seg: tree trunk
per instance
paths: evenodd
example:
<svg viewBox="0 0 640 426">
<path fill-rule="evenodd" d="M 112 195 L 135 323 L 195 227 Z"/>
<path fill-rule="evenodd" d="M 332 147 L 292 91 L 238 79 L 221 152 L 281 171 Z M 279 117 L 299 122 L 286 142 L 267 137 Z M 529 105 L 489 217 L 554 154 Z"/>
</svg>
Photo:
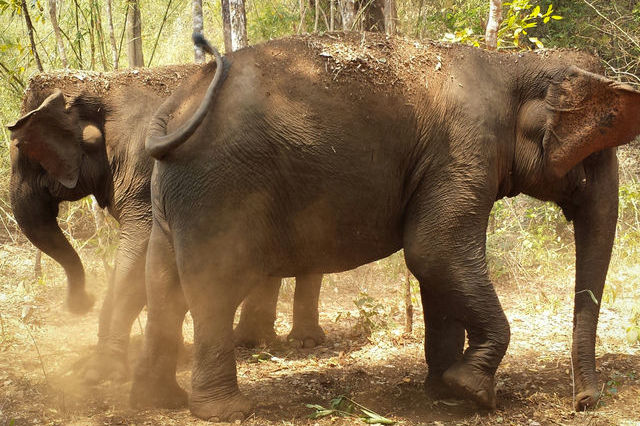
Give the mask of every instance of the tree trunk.
<svg viewBox="0 0 640 426">
<path fill-rule="evenodd" d="M 103 30 L 102 23 L 101 11 L 97 0 L 93 0 L 92 4 L 93 8 L 93 13 L 95 16 L 95 31 L 100 52 L 102 66 L 104 71 L 108 71 L 109 69 L 108 61 L 106 57 L 105 46 L 105 39 Z"/>
<path fill-rule="evenodd" d="M 314 0 L 315 4 L 314 26 L 314 33 L 317 33 L 318 29 L 319 15 L 320 13 L 319 0 Z"/>
<path fill-rule="evenodd" d="M 297 30 L 297 34 L 300 34 L 302 30 L 306 17 L 307 8 L 307 4 L 306 0 L 299 0 L 299 12 L 300 18 Z"/>
<path fill-rule="evenodd" d="M 222 10 L 223 24 L 225 48 L 225 52 L 232 52 L 247 46 L 246 15 L 245 16 L 244 0 L 222 0 Z"/>
<path fill-rule="evenodd" d="M 95 31 L 95 25 L 93 13 L 90 9 L 89 18 L 90 22 L 89 23 L 89 29 L 88 29 L 90 45 L 90 65 L 89 70 L 95 70 L 95 58 L 96 54 L 95 49 L 94 35 Z M 86 21 L 86 15 L 85 18 Z"/>
<path fill-rule="evenodd" d="M 38 248 L 36 248 L 36 251 L 34 263 L 34 278 L 38 280 L 42 279 L 42 251 Z"/>
<path fill-rule="evenodd" d="M 203 30 L 203 21 L 202 0 L 192 0 L 193 27 L 193 33 L 202 34 Z M 202 63 L 205 61 L 205 57 L 204 53 L 200 47 L 194 45 L 194 61 L 197 63 Z"/>
<path fill-rule="evenodd" d="M 113 69 L 117 70 L 119 66 L 119 58 L 115 35 L 114 30 L 113 22 L 112 5 L 112 0 L 106 0 L 106 6 L 108 21 L 109 31 L 109 35 L 112 53 L 113 65 Z"/>
<path fill-rule="evenodd" d="M 387 35 L 395 35 L 397 31 L 396 29 L 397 15 L 397 9 L 395 0 L 384 0 L 384 5 L 383 9 L 384 13 L 384 23 L 385 31 Z"/>
<path fill-rule="evenodd" d="M 384 8 L 385 0 L 356 0 L 355 7 L 357 11 L 356 17 L 359 17 L 361 24 L 357 26 L 365 31 L 380 32 L 385 32 L 385 19 Z"/>
<path fill-rule="evenodd" d="M 230 17 L 229 0 L 221 0 L 222 11 L 223 27 L 223 35 L 224 39 L 225 53 L 229 53 L 233 51 L 232 47 L 231 38 L 231 26 Z"/>
<path fill-rule="evenodd" d="M 490 8 L 489 17 L 486 28 L 485 39 L 487 49 L 495 50 L 497 47 L 497 34 L 498 30 L 502 17 L 502 0 L 490 0 Z"/>
<path fill-rule="evenodd" d="M 230 9 L 230 13 L 232 48 L 234 51 L 248 46 L 246 24 L 246 18 L 244 0 L 229 0 Z"/>
<path fill-rule="evenodd" d="M 335 25 L 335 0 L 329 0 L 330 2 L 330 18 L 329 31 L 334 31 Z"/>
<path fill-rule="evenodd" d="M 411 292 L 411 274 L 407 267 L 405 274 L 405 293 L 404 297 L 405 301 L 405 334 L 411 334 L 413 329 L 413 314 L 414 308 L 412 303 Z"/>
<path fill-rule="evenodd" d="M 64 68 L 68 68 L 68 62 L 63 42 L 59 25 L 57 19 L 57 10 L 56 4 L 57 0 L 48 0 L 49 12 L 50 17 L 56 40 L 57 47 L 58 53 L 61 59 L 62 64 Z"/>
<path fill-rule="evenodd" d="M 32 52 L 35 58 L 37 67 L 40 72 L 44 72 L 43 67 L 39 57 L 34 39 L 34 30 L 26 2 L 26 0 L 21 0 L 21 5 L 25 20 L 30 41 L 31 47 Z"/>
<path fill-rule="evenodd" d="M 142 48 L 141 27 L 141 18 L 138 0 L 128 0 L 129 8 L 127 18 L 127 30 L 129 67 L 144 67 L 144 61 Z"/>
<path fill-rule="evenodd" d="M 353 29 L 355 21 L 356 11 L 355 4 L 355 0 L 340 0 L 341 8 L 343 31 L 349 31 Z"/>
</svg>

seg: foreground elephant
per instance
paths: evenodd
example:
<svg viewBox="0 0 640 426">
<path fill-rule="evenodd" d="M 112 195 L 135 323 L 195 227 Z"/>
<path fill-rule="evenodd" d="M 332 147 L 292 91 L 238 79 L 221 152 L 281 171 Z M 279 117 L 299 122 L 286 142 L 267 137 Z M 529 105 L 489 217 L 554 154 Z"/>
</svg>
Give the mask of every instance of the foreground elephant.
<svg viewBox="0 0 640 426">
<path fill-rule="evenodd" d="M 66 273 L 69 286 L 68 308 L 73 312 L 83 313 L 92 306 L 92 298 L 85 291 L 85 274 L 80 258 L 64 236 L 56 221 L 59 202 L 66 200 L 77 200 L 92 193 L 120 224 L 119 244 L 114 274 L 101 310 L 97 352 L 84 371 L 86 380 L 95 381 L 107 377 L 124 377 L 127 370 L 127 349 L 131 325 L 145 304 L 144 267 L 148 240 L 151 228 L 150 181 L 153 162 L 143 149 L 146 126 L 154 111 L 182 80 L 200 69 L 196 64 L 111 73 L 53 73 L 37 75 L 31 80 L 22 105 L 23 117 L 10 127 L 12 172 L 10 193 L 15 219 L 31 242 L 62 265 Z M 238 340 L 246 345 L 275 337 L 273 326 L 280 279 L 272 278 L 249 297 L 238 326 Z M 321 342 L 324 336 L 317 319 L 317 297 L 322 275 L 311 275 L 297 278 L 306 284 L 297 287 L 294 322 L 290 338 L 301 339 L 308 347 Z M 305 309 L 306 304 L 315 302 L 315 309 Z"/>
<path fill-rule="evenodd" d="M 573 354 L 578 410 L 596 404 L 598 394 L 594 349 L 599 307 L 589 293 L 600 300 L 612 248 L 617 212 L 617 163 L 614 146 L 629 142 L 640 130 L 640 92 L 570 65 L 562 58 L 533 53 L 508 54 L 455 45 L 423 44 L 371 34 L 364 36 L 331 34 L 320 37 L 297 37 L 269 42 L 229 54 L 223 70 L 221 57 L 186 82 L 160 107 L 150 124 L 146 148 L 157 160 L 152 181 L 153 224 L 147 261 L 148 313 L 144 351 L 134 376 L 131 398 L 134 405 L 180 406 L 187 397 L 175 380 L 176 356 L 184 312 L 189 308 L 194 320 L 195 352 L 189 408 L 200 419 L 225 420 L 246 416 L 254 405 L 238 390 L 232 331 L 233 313 L 250 289 L 270 277 L 343 271 L 386 256 L 404 247 L 407 266 L 419 280 L 426 321 L 426 357 L 429 368 L 428 384 L 444 386 L 487 407 L 495 407 L 494 374 L 509 344 L 509 326 L 487 273 L 485 236 L 489 214 L 496 199 L 521 193 L 558 203 L 575 227 L 577 262 Z M 466 330 L 469 347 L 463 352 Z"/>
</svg>

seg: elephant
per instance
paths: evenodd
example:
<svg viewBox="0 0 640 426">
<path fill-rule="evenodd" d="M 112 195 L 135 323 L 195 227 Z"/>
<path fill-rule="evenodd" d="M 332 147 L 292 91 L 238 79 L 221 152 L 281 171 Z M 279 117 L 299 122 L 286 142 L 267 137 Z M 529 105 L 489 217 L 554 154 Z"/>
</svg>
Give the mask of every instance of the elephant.
<svg viewBox="0 0 640 426">
<path fill-rule="evenodd" d="M 63 72 L 38 74 L 31 79 L 22 104 L 23 117 L 10 126 L 12 174 L 10 188 L 11 203 L 17 223 L 30 241 L 64 268 L 68 282 L 68 307 L 71 312 L 82 313 L 92 308 L 93 298 L 85 290 L 85 272 L 79 256 L 64 236 L 56 221 L 59 203 L 64 200 L 76 200 L 93 193 L 101 207 L 105 207 L 120 224 L 119 244 L 114 272 L 100 313 L 97 350 L 81 373 L 87 382 L 96 382 L 108 377 L 125 378 L 128 372 L 127 351 L 131 326 L 145 304 L 144 269 L 147 246 L 151 227 L 150 183 L 153 161 L 144 150 L 144 138 L 147 124 L 154 111 L 182 80 L 199 69 L 195 64 L 109 73 L 89 73 Z M 258 289 L 248 297 L 236 330 L 238 344 L 249 345 L 275 338 L 273 329 L 280 278 L 265 281 L 264 288 Z M 297 277 L 304 284 L 296 288 L 294 308 L 294 323 L 289 338 L 299 340 L 307 347 L 322 343 L 325 334 L 318 324 L 317 301 L 322 276 L 317 274 Z"/>
<path fill-rule="evenodd" d="M 575 374 L 576 410 L 594 406 L 599 396 L 594 351 L 599 306 L 590 297 L 600 300 L 611 254 L 617 216 L 617 162 L 615 147 L 630 142 L 640 131 L 640 92 L 572 64 L 573 53 L 493 52 L 461 45 L 416 41 L 371 33 L 332 33 L 284 38 L 245 48 L 222 57 L 202 38 L 193 38 L 216 58 L 180 86 L 157 110 L 150 122 L 145 147 L 156 160 L 151 181 L 153 220 L 146 266 L 148 313 L 143 351 L 134 371 L 130 399 L 133 406 L 189 407 L 194 416 L 214 421 L 240 420 L 252 411 L 255 403 L 238 389 L 232 327 L 234 312 L 249 291 L 267 278 L 344 271 L 403 250 L 407 266 L 419 282 L 425 317 L 425 355 L 428 368 L 426 386 L 441 386 L 490 410 L 497 406 L 493 379 L 510 341 L 510 328 L 488 274 L 486 259 L 486 229 L 493 202 L 522 193 L 557 203 L 574 226 L 577 264 L 572 358 Z M 190 397 L 177 383 L 175 373 L 182 320 L 187 308 L 193 317 L 195 346 Z M 593 67 L 594 58 L 577 61 Z"/>
</svg>

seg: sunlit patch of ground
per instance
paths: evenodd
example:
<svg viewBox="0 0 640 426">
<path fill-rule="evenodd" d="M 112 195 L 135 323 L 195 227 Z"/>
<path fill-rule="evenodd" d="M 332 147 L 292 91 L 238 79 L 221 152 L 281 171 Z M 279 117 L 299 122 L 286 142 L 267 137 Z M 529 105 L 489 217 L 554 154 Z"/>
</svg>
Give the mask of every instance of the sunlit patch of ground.
<svg viewBox="0 0 640 426">
<path fill-rule="evenodd" d="M 625 329 L 629 324 L 633 304 L 638 304 L 640 267 L 613 268 L 609 275 L 610 286 L 618 290 L 605 292 L 596 350 L 599 373 L 605 396 L 599 410 L 585 413 L 572 412 L 572 384 L 569 352 L 572 322 L 573 277 L 571 268 L 562 268 L 552 280 L 498 278 L 496 288 L 511 324 L 512 336 L 510 347 L 497 374 L 498 410 L 486 413 L 465 400 L 434 400 L 424 395 L 422 384 L 426 371 L 423 349 L 424 330 L 420 305 L 415 305 L 414 330 L 409 336 L 404 333 L 405 317 L 403 283 L 405 275 L 401 257 L 397 255 L 350 272 L 325 277 L 321 300 L 321 323 L 328 335 L 327 344 L 312 350 L 296 349 L 285 343 L 255 350 L 237 349 L 239 387 L 258 402 L 248 424 L 352 424 L 354 420 L 332 417 L 310 420 L 307 416 L 313 412 L 306 404 L 329 405 L 332 399 L 342 394 L 401 424 L 525 424 L 530 425 L 563 424 L 638 424 L 640 420 L 640 346 L 628 344 Z M 146 424 L 202 424 L 185 410 L 131 410 L 128 405 L 129 383 L 107 383 L 90 387 L 79 382 L 74 372 L 94 348 L 97 338 L 98 306 L 86 316 L 73 316 L 63 310 L 65 291 L 63 270 L 47 257 L 43 258 L 43 280 L 33 279 L 33 248 L 23 241 L 5 244 L 0 253 L 0 312 L 2 320 L 0 351 L 0 424 Z M 90 248 L 80 251 L 89 272 L 89 287 L 100 301 L 104 290 L 104 275 L 101 263 Z M 286 280 L 281 296 L 277 321 L 278 335 L 285 336 L 290 329 L 293 280 Z M 192 349 L 192 321 L 187 317 L 184 333 L 185 343 L 178 371 L 178 381 L 189 390 Z M 145 313 L 133 327 L 130 364 L 141 350 Z M 360 332 L 365 318 L 375 330 L 368 338 Z M 360 308 L 353 302 L 360 300 Z"/>
</svg>

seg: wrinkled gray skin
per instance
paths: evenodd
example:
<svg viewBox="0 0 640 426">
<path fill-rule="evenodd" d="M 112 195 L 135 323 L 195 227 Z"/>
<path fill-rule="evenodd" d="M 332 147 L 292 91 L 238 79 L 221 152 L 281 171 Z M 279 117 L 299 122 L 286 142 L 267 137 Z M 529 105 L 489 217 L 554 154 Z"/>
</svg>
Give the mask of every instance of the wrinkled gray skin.
<svg viewBox="0 0 640 426">
<path fill-rule="evenodd" d="M 11 148 L 12 172 L 10 196 L 15 218 L 23 231 L 32 243 L 63 266 L 67 275 L 69 287 L 68 307 L 74 313 L 85 313 L 94 301 L 84 290 L 85 274 L 80 258 L 64 236 L 56 221 L 59 202 L 77 200 L 92 193 L 120 224 L 119 244 L 113 279 L 109 285 L 100 315 L 97 350 L 82 372 L 87 381 L 94 382 L 106 378 L 124 378 L 127 374 L 127 347 L 132 323 L 145 304 L 144 267 L 148 240 L 151 228 L 150 183 L 153 161 L 143 149 L 146 126 L 154 111 L 186 75 L 191 75 L 199 69 L 194 64 L 129 72 L 97 74 L 91 73 L 80 79 L 71 73 L 40 74 L 31 80 L 22 105 L 23 117 L 10 127 L 12 143 Z M 264 284 L 269 294 L 264 295 L 257 291 L 248 298 L 237 329 L 237 339 L 240 344 L 253 345 L 276 338 L 273 326 L 280 279 L 275 277 Z M 306 284 L 295 292 L 297 298 L 306 297 L 294 311 L 298 312 L 307 300 L 315 301 L 316 306 L 297 313 L 289 338 L 299 340 L 306 346 L 312 346 L 325 340 L 317 318 L 317 296 L 305 296 L 305 291 L 319 292 L 322 275 L 314 274 L 297 278 Z M 57 96 L 49 97 L 60 89 Z"/>
<path fill-rule="evenodd" d="M 574 224 L 576 244 L 576 285 L 573 348 L 577 409 L 593 407 L 599 396 L 594 351 L 599 308 L 588 293 L 600 300 L 611 253 L 617 213 L 617 160 L 613 147 L 630 141 L 640 130 L 640 93 L 570 65 L 573 56 L 495 53 L 468 47 L 428 44 L 422 48 L 411 42 L 374 35 L 343 35 L 340 42 L 335 34 L 323 38 L 303 37 L 273 41 L 228 54 L 229 72 L 213 86 L 214 101 L 200 124 L 196 112 L 218 67 L 212 64 L 186 83 L 163 104 L 150 123 L 147 150 L 157 156 L 152 183 L 153 224 L 147 260 L 148 316 L 143 354 L 135 373 L 131 396 L 133 405 L 182 406 L 188 399 L 175 380 L 176 357 L 184 312 L 189 308 L 194 320 L 195 351 L 189 407 L 196 417 L 213 420 L 234 420 L 250 414 L 254 404 L 238 390 L 232 330 L 233 313 L 248 292 L 271 277 L 344 271 L 404 249 L 406 264 L 419 281 L 426 322 L 427 385 L 445 388 L 489 408 L 495 407 L 494 375 L 510 340 L 509 326 L 487 273 L 485 240 L 488 217 L 495 200 L 521 193 L 556 202 Z M 413 61 L 411 75 L 402 71 Z M 463 353 L 466 330 L 469 346 Z"/>
</svg>

